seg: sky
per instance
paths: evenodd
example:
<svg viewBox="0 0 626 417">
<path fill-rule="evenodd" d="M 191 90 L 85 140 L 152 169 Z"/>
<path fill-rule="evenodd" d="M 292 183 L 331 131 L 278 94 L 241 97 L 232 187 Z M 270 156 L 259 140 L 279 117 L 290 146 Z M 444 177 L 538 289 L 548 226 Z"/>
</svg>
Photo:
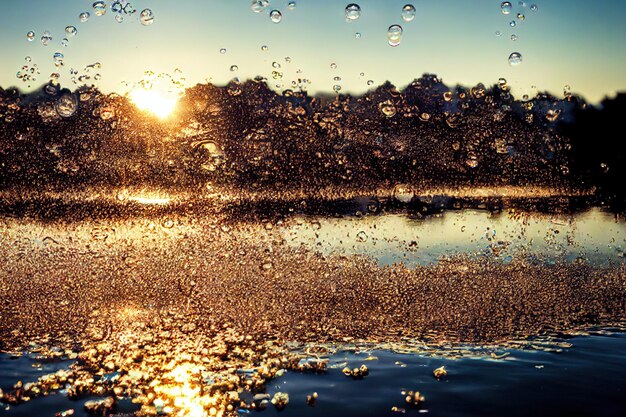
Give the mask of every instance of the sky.
<svg viewBox="0 0 626 417">
<path fill-rule="evenodd" d="M 297 0 L 295 9 L 289 10 L 287 0 L 273 0 L 262 13 L 253 13 L 248 0 L 129 0 L 138 12 L 118 24 L 109 6 L 105 15 L 96 16 L 89 0 L 19 0 L 5 3 L 0 18 L 0 87 L 18 86 L 27 92 L 47 82 L 51 73 L 58 71 L 62 87 L 75 88 L 69 70 L 78 70 L 77 76 L 101 74 L 101 80 L 93 81 L 102 91 L 125 93 L 131 85 L 141 80 L 146 70 L 171 74 L 177 69 L 188 87 L 206 81 L 223 85 L 235 76 L 243 80 L 263 75 L 279 90 L 293 87 L 292 80 L 308 79 L 307 89 L 310 93 L 331 92 L 337 84 L 343 93 L 359 94 L 387 80 L 401 88 L 425 73 L 435 73 L 450 85 L 493 84 L 505 77 L 517 96 L 545 91 L 561 96 L 566 85 L 593 104 L 626 88 L 626 0 L 525 0 L 525 7 L 514 1 L 512 14 L 501 13 L 501 1 L 487 0 L 366 0 L 358 1 L 362 14 L 356 21 L 346 22 L 344 9 L 349 2 L 334 0 Z M 36 63 L 41 72 L 36 81 L 24 82 L 15 76 L 24 64 L 30 66 Z M 399 23 L 404 29 L 400 46 L 390 47 L 386 36 L 388 26 Z M 401 8 L 408 3 L 415 5 L 417 16 L 410 22 L 403 22 Z M 149 7 L 154 15 L 154 23 L 146 27 L 139 22 L 139 13 Z M 68 24 L 78 29 L 66 48 L 60 44 Z M 522 53 L 522 64 L 512 67 L 507 60 L 512 51 Z M 65 55 L 63 68 L 55 68 L 52 57 L 56 51 Z M 269 12 L 275 9 L 282 12 L 281 23 L 271 22 Z M 53 38 L 46 47 L 39 39 L 47 29 Z M 86 10 L 91 13 L 90 19 L 82 24 L 77 16 Z M 100 62 L 103 67 L 86 72 L 85 66 Z M 26 33 L 35 31 L 35 40 L 29 43 Z M 273 79 L 273 70 L 282 73 L 282 78 Z M 517 19 L 517 13 L 524 14 L 525 20 Z"/>
</svg>

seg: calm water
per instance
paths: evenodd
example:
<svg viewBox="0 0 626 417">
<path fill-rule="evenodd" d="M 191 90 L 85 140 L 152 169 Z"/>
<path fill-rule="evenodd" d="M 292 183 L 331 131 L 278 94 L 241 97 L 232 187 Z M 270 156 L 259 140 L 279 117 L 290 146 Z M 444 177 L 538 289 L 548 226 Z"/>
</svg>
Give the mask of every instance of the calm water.
<svg viewBox="0 0 626 417">
<path fill-rule="evenodd" d="M 327 373 L 318 375 L 289 373 L 268 383 L 268 393 L 282 391 L 290 394 L 290 402 L 284 411 L 278 412 L 271 407 L 264 411 L 264 415 L 301 416 L 368 416 L 399 415 L 390 410 L 394 406 L 405 409 L 407 415 L 427 414 L 433 416 L 546 416 L 626 416 L 626 334 L 575 337 L 569 340 L 574 346 L 559 353 L 509 350 L 510 354 L 503 360 L 463 358 L 455 360 L 400 354 L 377 350 L 357 354 L 352 351 L 340 351 L 331 358 L 331 368 Z M 69 362 L 44 363 L 42 370 L 31 367 L 38 360 L 28 357 L 13 360 L 3 354 L 0 358 L 0 387 L 7 389 L 17 380 L 31 381 L 44 374 L 66 366 Z M 74 408 L 77 416 L 87 416 L 83 409 L 84 399 L 72 402 L 60 393 L 0 411 L 0 415 L 13 416 L 53 416 L 55 412 Z M 340 373 L 345 361 L 351 367 L 366 364 L 370 369 L 370 375 L 361 381 L 348 378 Z M 427 399 L 420 409 L 405 405 L 401 393 L 403 389 L 420 391 Z M 448 369 L 448 376 L 439 381 L 432 376 L 432 370 L 443 365 Z M 315 407 L 306 406 L 305 397 L 313 392 L 318 392 L 319 397 Z M 132 412 L 133 405 L 123 401 L 118 412 Z M 376 360 L 365 360 L 374 356 Z"/>
</svg>

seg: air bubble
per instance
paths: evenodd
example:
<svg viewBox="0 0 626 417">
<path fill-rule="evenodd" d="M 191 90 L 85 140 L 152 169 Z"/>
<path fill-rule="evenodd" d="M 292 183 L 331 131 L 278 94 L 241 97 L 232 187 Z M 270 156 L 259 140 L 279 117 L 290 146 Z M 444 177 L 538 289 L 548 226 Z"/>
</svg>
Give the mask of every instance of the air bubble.
<svg viewBox="0 0 626 417">
<path fill-rule="evenodd" d="M 105 14 L 106 12 L 106 5 L 104 1 L 97 1 L 93 3 L 92 7 L 96 16 L 101 16 Z"/>
<path fill-rule="evenodd" d="M 522 21 L 525 20 L 525 15 L 521 13 L 518 13 L 517 16 L 518 19 Z"/>
<path fill-rule="evenodd" d="M 387 34 L 388 42 L 390 46 L 395 47 L 399 45 L 401 41 L 403 29 L 400 25 L 391 25 L 388 29 Z"/>
<path fill-rule="evenodd" d="M 64 94 L 55 102 L 55 109 L 59 115 L 64 118 L 70 117 L 76 112 L 77 108 L 77 102 L 76 97 L 72 94 Z"/>
<path fill-rule="evenodd" d="M 238 71 L 238 66 L 236 65 L 231 65 L 230 70 L 231 72 L 235 72 Z"/>
<path fill-rule="evenodd" d="M 140 14 L 140 21 L 142 25 L 147 26 L 152 25 L 154 21 L 154 15 L 151 9 L 144 9 Z"/>
<path fill-rule="evenodd" d="M 256 13 L 260 13 L 264 11 L 264 10 L 269 4 L 269 0 L 253 0 L 251 3 L 251 10 Z"/>
<path fill-rule="evenodd" d="M 415 7 L 411 4 L 405 4 L 407 5 L 403 6 L 401 15 L 402 19 L 406 22 L 408 22 L 412 21 L 415 17 L 416 11 Z"/>
<path fill-rule="evenodd" d="M 67 38 L 63 38 L 60 43 L 62 45 L 60 46 L 67 47 L 69 44 L 69 40 Z"/>
<path fill-rule="evenodd" d="M 261 51 L 265 52 L 269 50 L 267 49 L 269 49 L 267 45 L 262 45 L 261 47 Z"/>
<path fill-rule="evenodd" d="M 281 22 L 282 18 L 282 14 L 280 11 L 276 10 L 272 10 L 270 13 L 270 19 L 272 22 L 277 24 Z"/>
<path fill-rule="evenodd" d="M 33 41 L 35 37 L 35 33 L 33 31 L 29 31 L 26 36 L 27 36 L 27 40 L 30 42 L 32 42 Z"/>
<path fill-rule="evenodd" d="M 536 12 L 538 10 L 538 6 L 536 4 L 532 4 L 530 7 L 530 10 L 534 12 Z"/>
<path fill-rule="evenodd" d="M 350 3 L 352 4 L 347 5 L 345 9 L 345 15 L 346 21 L 351 22 L 349 21 L 354 21 L 360 18 L 361 13 L 361 9 L 359 5 L 354 3 Z"/>
<path fill-rule="evenodd" d="M 220 54 L 225 54 L 227 51 L 227 49 L 225 48 L 221 48 L 219 51 Z"/>
<path fill-rule="evenodd" d="M 115 17 L 116 22 L 121 23 L 124 21 L 124 17 L 120 14 L 116 14 Z"/>
<path fill-rule="evenodd" d="M 294 10 L 296 7 L 296 2 L 294 1 L 290 1 L 287 6 L 288 9 L 290 10 Z"/>
<path fill-rule="evenodd" d="M 517 66 L 521 64 L 522 62 L 522 55 L 518 52 L 514 52 L 510 54 L 508 60 L 510 65 L 513 66 Z"/>
<path fill-rule="evenodd" d="M 516 41 L 518 40 L 518 36 L 516 34 L 512 34 L 510 38 L 512 41 Z"/>
<path fill-rule="evenodd" d="M 79 21 L 82 23 L 84 23 L 88 21 L 90 17 L 90 13 L 88 12 L 81 12 L 79 16 Z"/>
<path fill-rule="evenodd" d="M 506 1 L 504 2 L 502 2 L 500 7 L 501 7 L 502 14 L 507 15 L 511 13 L 512 11 L 512 5 L 510 2 Z"/>
<path fill-rule="evenodd" d="M 386 101 L 379 104 L 379 109 L 385 116 L 389 118 L 393 117 L 396 113 L 396 108 L 394 104 L 389 100 Z"/>
</svg>

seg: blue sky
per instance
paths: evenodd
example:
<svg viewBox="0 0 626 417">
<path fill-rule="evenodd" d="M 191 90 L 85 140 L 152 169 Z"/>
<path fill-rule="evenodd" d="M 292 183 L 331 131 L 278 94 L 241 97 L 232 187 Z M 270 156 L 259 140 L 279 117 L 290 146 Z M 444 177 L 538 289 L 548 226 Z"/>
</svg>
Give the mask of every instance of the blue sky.
<svg viewBox="0 0 626 417">
<path fill-rule="evenodd" d="M 344 17 L 344 8 L 349 2 L 333 0 L 296 0 L 296 10 L 288 10 L 286 0 L 273 0 L 264 13 L 252 13 L 249 0 L 180 0 L 139 0 L 132 2 L 138 12 L 119 24 L 110 8 L 104 16 L 95 17 L 89 0 L 23 0 L 6 3 L 0 18 L 1 53 L 0 68 L 0 86 L 27 86 L 14 76 L 22 65 L 38 63 L 41 73 L 33 88 L 47 81 L 50 73 L 59 71 L 61 85 L 71 88 L 70 67 L 82 71 L 86 65 L 100 61 L 102 79 L 95 84 L 105 91 L 125 92 L 123 81 L 132 83 L 141 79 L 145 70 L 170 73 L 179 67 L 188 86 L 208 80 L 221 85 L 236 75 L 242 79 L 263 75 L 272 81 L 273 62 L 280 62 L 283 84 L 277 89 L 290 88 L 293 80 L 304 77 L 312 81 L 308 88 L 311 93 L 332 91 L 334 85 L 341 85 L 342 92 L 361 93 L 368 89 L 367 80 L 373 80 L 376 86 L 388 79 L 400 88 L 425 72 L 434 73 L 450 84 L 496 83 L 499 77 L 507 78 L 515 93 L 533 95 L 539 89 L 561 95 L 566 84 L 593 103 L 626 88 L 626 1 L 528 0 L 525 8 L 513 0 L 513 13 L 506 16 L 500 12 L 500 0 L 422 0 L 413 2 L 418 13 L 412 22 L 403 22 L 399 13 L 407 0 L 365 0 L 358 2 L 362 10 L 361 18 L 348 24 Z M 395 48 L 387 45 L 386 30 L 392 24 L 401 24 L 404 29 L 401 45 Z M 139 12 L 147 6 L 155 13 L 154 25 L 142 26 L 138 20 Z M 78 33 L 66 48 L 59 44 L 67 25 L 77 26 Z M 523 64 L 511 68 L 506 58 L 514 51 L 522 53 Z M 65 66 L 59 70 L 54 68 L 52 56 L 58 50 L 65 54 Z M 269 20 L 269 10 L 279 9 L 284 17 L 278 25 Z M 46 48 L 39 40 L 44 30 L 50 30 L 54 38 Z M 83 10 L 92 13 L 89 21 L 81 24 L 77 17 Z M 37 36 L 33 43 L 27 41 L 26 34 L 31 29 Z M 518 11 L 527 17 L 522 21 L 516 18 Z M 511 20 L 517 20 L 516 28 L 508 26 Z M 532 4 L 539 6 L 535 13 L 529 8 Z M 517 41 L 510 40 L 513 33 L 519 37 Z M 261 51 L 261 45 L 268 45 L 268 51 Z M 239 70 L 229 71 L 234 64 Z"/>
</svg>

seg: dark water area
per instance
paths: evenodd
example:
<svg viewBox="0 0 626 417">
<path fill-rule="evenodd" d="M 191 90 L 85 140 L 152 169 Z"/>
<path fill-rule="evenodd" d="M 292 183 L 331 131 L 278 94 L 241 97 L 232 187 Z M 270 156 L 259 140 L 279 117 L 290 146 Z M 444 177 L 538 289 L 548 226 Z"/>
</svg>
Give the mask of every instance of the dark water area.
<svg viewBox="0 0 626 417">
<path fill-rule="evenodd" d="M 331 357 L 326 374 L 303 374 L 291 372 L 267 382 L 267 392 L 271 394 L 281 391 L 289 394 L 290 402 L 284 410 L 278 412 L 271 406 L 263 411 L 242 411 L 238 415 L 297 416 L 370 416 L 425 415 L 446 417 L 527 416 L 545 417 L 566 416 L 626 416 L 626 334 L 605 332 L 593 335 L 572 337 L 568 340 L 573 346 L 558 353 L 552 352 L 516 350 L 500 350 L 500 354 L 509 353 L 501 359 L 483 358 L 449 359 L 412 354 L 400 354 L 385 350 L 340 350 Z M 75 416 L 88 417 L 83 408 L 84 402 L 92 397 L 71 401 L 62 393 L 56 393 L 13 407 L 1 407 L 0 414 L 13 417 L 40 416 L 52 416 L 57 412 L 74 408 Z M 40 361 L 28 356 L 12 359 L 4 353 L 0 358 L 0 389 L 9 389 L 17 380 L 32 381 L 44 374 L 68 366 L 72 361 L 61 361 L 44 364 L 42 368 L 33 369 L 32 365 Z M 364 364 L 370 369 L 370 375 L 360 380 L 344 376 L 341 371 L 344 366 L 354 368 Z M 407 405 L 402 390 L 418 390 L 426 399 L 420 406 Z M 128 401 L 121 401 L 117 413 L 131 413 L 137 408 Z M 433 377 L 433 370 L 444 365 L 449 374 L 439 380 Z M 319 396 L 313 407 L 306 404 L 306 396 L 316 392 Z M 397 406 L 398 412 L 390 411 Z"/>
</svg>

